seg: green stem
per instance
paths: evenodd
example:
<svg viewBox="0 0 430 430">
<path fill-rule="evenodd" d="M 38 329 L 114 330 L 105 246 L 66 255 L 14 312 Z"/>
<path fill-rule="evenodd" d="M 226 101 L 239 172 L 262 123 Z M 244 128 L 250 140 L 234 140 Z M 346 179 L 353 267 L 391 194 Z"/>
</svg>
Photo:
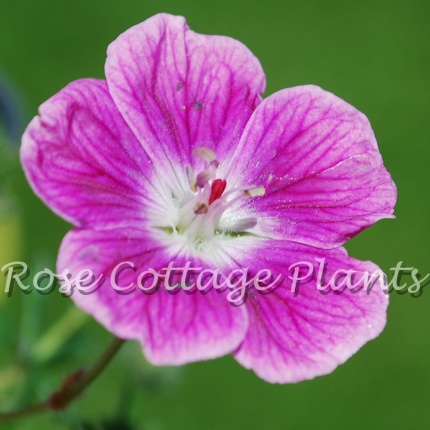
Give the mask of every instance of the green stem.
<svg viewBox="0 0 430 430">
<path fill-rule="evenodd" d="M 31 360 L 38 362 L 45 362 L 53 358 L 60 351 L 62 346 L 77 332 L 88 319 L 88 315 L 83 312 L 77 307 L 71 307 L 51 328 L 44 336 L 43 335 L 31 351 Z"/>
<path fill-rule="evenodd" d="M 94 365 L 86 372 L 79 371 L 69 376 L 63 383 L 60 389 L 52 394 L 46 401 L 32 406 L 26 407 L 20 410 L 7 413 L 0 413 L 0 423 L 8 422 L 18 418 L 22 418 L 51 410 L 63 410 L 84 391 L 97 377 L 105 368 L 119 350 L 125 341 L 119 338 L 115 338 Z"/>
</svg>

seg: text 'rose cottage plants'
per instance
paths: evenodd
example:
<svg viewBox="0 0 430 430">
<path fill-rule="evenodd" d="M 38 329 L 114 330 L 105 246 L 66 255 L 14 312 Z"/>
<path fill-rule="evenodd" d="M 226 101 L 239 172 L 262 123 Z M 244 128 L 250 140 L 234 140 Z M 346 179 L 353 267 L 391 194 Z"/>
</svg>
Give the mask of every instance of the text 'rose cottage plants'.
<svg viewBox="0 0 430 430">
<path fill-rule="evenodd" d="M 366 342 L 379 334 L 385 325 L 388 298 L 381 278 L 371 290 L 359 286 L 365 283 L 365 274 L 379 271 L 373 263 L 350 259 L 342 246 L 351 237 L 381 218 L 392 217 L 396 196 L 395 187 L 383 164 L 370 124 L 364 115 L 342 100 L 316 86 L 300 86 L 280 91 L 262 100 L 266 79 L 258 59 L 242 44 L 228 37 L 199 35 L 188 29 L 184 18 L 160 14 L 124 32 L 109 46 L 105 70 L 107 80 L 83 79 L 70 84 L 43 104 L 24 134 L 21 155 L 26 175 L 35 192 L 52 210 L 75 226 L 64 239 L 59 252 L 57 271 L 75 274 L 87 268 L 103 280 L 90 295 L 76 290 L 71 296 L 75 303 L 120 338 L 139 340 L 149 361 L 159 365 L 175 365 L 232 354 L 238 362 L 269 382 L 295 382 L 328 373 L 358 350 Z M 323 292 L 313 276 L 296 289 L 291 287 L 291 266 L 300 261 L 314 262 L 324 258 L 327 279 L 340 271 L 353 271 L 358 282 L 353 290 Z M 239 306 L 232 301 L 230 288 L 197 288 L 194 283 L 201 272 L 212 276 L 210 283 L 223 283 L 233 273 L 245 273 L 253 280 L 261 269 L 273 275 L 250 287 Z M 169 288 L 162 282 L 146 290 L 147 273 L 160 274 L 172 263 L 176 267 L 192 267 L 184 285 L 179 274 L 170 274 Z M 117 274 L 118 288 L 112 288 L 110 274 L 125 262 Z"/>
</svg>

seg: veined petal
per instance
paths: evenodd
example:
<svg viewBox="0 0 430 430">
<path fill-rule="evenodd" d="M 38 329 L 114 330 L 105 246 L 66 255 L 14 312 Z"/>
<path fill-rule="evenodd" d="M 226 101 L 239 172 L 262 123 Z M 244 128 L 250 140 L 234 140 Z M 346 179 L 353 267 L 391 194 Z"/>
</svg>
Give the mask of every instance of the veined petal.
<svg viewBox="0 0 430 430">
<path fill-rule="evenodd" d="M 265 77 L 259 61 L 242 43 L 228 37 L 200 35 L 189 29 L 184 18 L 163 14 L 159 14 L 133 27 L 122 34 L 109 46 L 105 71 L 110 92 L 118 108 L 129 125 L 159 168 L 163 166 L 167 169 L 193 164 L 191 157 L 193 148 L 205 147 L 215 151 L 218 156 L 227 156 L 238 141 L 249 117 L 260 100 L 265 87 Z"/>
<path fill-rule="evenodd" d="M 329 373 L 346 360 L 368 341 L 379 335 L 385 326 L 388 297 L 384 275 L 374 263 L 355 260 L 349 257 L 343 248 L 324 250 L 282 241 L 266 241 L 263 246 L 250 252 L 242 263 L 257 272 L 257 267 L 271 271 L 273 279 L 280 279 L 273 289 L 263 293 L 250 294 L 246 304 L 250 320 L 248 334 L 235 354 L 236 359 L 245 367 L 253 370 L 258 376 L 272 383 L 286 383 L 297 382 Z M 294 282 L 294 275 L 302 282 Z M 320 282 L 321 290 L 317 287 Z M 346 283 L 348 278 L 350 286 Z"/>
<path fill-rule="evenodd" d="M 56 213 L 75 225 L 99 228 L 140 223 L 144 217 L 144 205 L 150 200 L 142 184 L 149 186 L 148 177 L 152 176 L 153 168 L 145 152 L 119 114 L 108 92 L 105 81 L 86 79 L 71 83 L 43 104 L 40 108 L 40 114 L 33 119 L 24 133 L 21 150 L 21 161 L 29 182 L 38 196 Z"/>
<path fill-rule="evenodd" d="M 366 117 L 350 105 L 332 94 L 312 85 L 282 90 L 267 98 L 258 107 L 248 123 L 232 162 L 232 172 L 230 177 L 245 184 L 253 183 L 265 187 L 266 193 L 261 199 L 246 202 L 258 213 L 259 221 L 257 233 L 324 248 L 331 248 L 342 244 L 357 233 L 382 218 L 391 218 L 396 199 L 396 188 L 382 161 L 372 129 Z"/>
<path fill-rule="evenodd" d="M 79 307 L 90 314 L 108 330 L 122 338 L 141 341 L 147 359 L 157 365 L 177 365 L 199 360 L 215 358 L 232 352 L 244 338 L 248 325 L 247 312 L 244 307 L 238 308 L 231 305 L 226 298 L 226 294 L 213 289 L 209 291 L 188 293 L 182 290 L 175 293 L 166 290 L 164 280 L 159 279 L 161 283 L 157 291 L 152 291 L 151 286 L 157 279 L 149 270 L 163 274 L 170 263 L 174 263 L 174 268 L 185 267 L 186 262 L 190 261 L 190 268 L 208 269 L 210 267 L 195 258 L 189 259 L 175 255 L 152 239 L 149 233 L 141 229 L 127 228 L 119 228 L 114 230 L 100 231 L 81 229 L 72 230 L 64 239 L 60 249 L 57 266 L 58 273 L 62 273 L 67 269 L 75 279 L 82 270 L 90 269 L 96 279 L 100 278 L 99 288 L 90 288 L 87 295 L 75 288 L 71 297 Z M 167 285 L 173 285 L 182 281 L 182 272 L 174 272 Z M 185 282 L 191 282 L 201 271 L 190 271 Z M 138 283 L 149 290 L 144 294 Z"/>
</svg>

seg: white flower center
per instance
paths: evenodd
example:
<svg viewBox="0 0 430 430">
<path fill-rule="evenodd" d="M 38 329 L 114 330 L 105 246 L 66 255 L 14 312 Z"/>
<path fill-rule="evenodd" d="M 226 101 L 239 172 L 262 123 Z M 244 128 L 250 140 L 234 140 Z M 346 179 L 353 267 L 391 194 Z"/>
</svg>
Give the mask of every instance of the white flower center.
<svg viewBox="0 0 430 430">
<path fill-rule="evenodd" d="M 187 166 L 188 187 L 179 203 L 177 220 L 171 228 L 171 234 L 180 234 L 188 238 L 195 244 L 201 244 L 209 241 L 216 235 L 239 235 L 256 225 L 257 220 L 253 218 L 236 219 L 234 223 L 226 230 L 220 226 L 220 221 L 225 211 L 242 199 L 255 197 L 264 195 L 266 190 L 262 187 L 236 187 L 228 189 L 227 179 L 217 178 L 217 170 L 219 163 L 214 152 L 204 147 L 200 147 L 194 150 L 193 155 L 204 161 L 204 169 L 196 175 L 191 166 Z"/>
</svg>

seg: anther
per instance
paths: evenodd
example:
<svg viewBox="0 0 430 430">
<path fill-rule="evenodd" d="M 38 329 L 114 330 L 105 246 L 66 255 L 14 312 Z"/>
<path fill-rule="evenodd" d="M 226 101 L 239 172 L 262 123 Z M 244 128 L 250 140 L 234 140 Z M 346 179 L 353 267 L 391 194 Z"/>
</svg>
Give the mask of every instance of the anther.
<svg viewBox="0 0 430 430">
<path fill-rule="evenodd" d="M 252 197 L 263 196 L 265 193 L 265 188 L 263 187 L 254 187 L 256 188 L 252 188 L 244 190 L 244 195 L 247 197 Z"/>
<path fill-rule="evenodd" d="M 196 179 L 196 183 L 197 187 L 202 188 L 206 185 L 209 181 L 213 177 L 215 173 L 215 169 L 210 167 L 206 169 L 198 174 Z"/>
<path fill-rule="evenodd" d="M 191 166 L 187 166 L 186 170 L 187 170 L 188 181 L 191 189 L 194 192 L 198 191 L 197 190 L 196 182 L 194 174 L 194 171 Z"/>
<path fill-rule="evenodd" d="M 216 156 L 215 152 L 205 147 L 198 147 L 196 148 L 195 148 L 192 154 L 196 157 L 200 158 L 209 163 L 210 163 L 216 160 Z"/>
<path fill-rule="evenodd" d="M 202 214 L 206 214 L 208 211 L 208 206 L 206 202 L 200 202 L 196 204 L 194 208 L 194 213 L 197 215 Z"/>
</svg>

